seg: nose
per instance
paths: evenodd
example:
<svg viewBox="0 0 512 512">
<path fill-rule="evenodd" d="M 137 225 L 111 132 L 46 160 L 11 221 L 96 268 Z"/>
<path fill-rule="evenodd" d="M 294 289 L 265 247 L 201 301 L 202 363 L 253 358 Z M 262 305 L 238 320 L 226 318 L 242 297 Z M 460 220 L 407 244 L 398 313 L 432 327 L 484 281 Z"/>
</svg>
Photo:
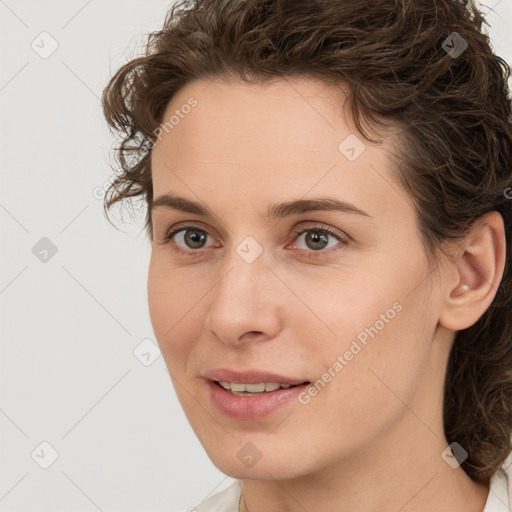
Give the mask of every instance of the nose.
<svg viewBox="0 0 512 512">
<path fill-rule="evenodd" d="M 283 296 L 282 284 L 268 267 L 263 252 L 254 262 L 248 263 L 233 250 L 226 259 L 221 276 L 211 292 L 208 312 L 205 319 L 205 327 L 223 343 L 238 346 L 249 341 L 265 341 L 276 337 L 282 327 L 282 311 L 280 301 Z"/>
</svg>

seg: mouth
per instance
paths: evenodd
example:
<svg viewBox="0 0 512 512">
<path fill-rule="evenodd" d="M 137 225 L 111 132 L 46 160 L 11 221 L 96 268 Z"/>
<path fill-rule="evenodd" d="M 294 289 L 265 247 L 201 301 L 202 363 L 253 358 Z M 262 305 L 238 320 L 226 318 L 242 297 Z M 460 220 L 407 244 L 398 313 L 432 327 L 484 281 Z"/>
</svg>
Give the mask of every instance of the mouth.
<svg viewBox="0 0 512 512">
<path fill-rule="evenodd" d="M 309 380 L 299 384 L 277 383 L 273 382 L 251 383 L 236 383 L 224 381 L 213 381 L 216 385 L 235 396 L 258 396 L 275 392 L 279 390 L 288 389 L 310 384 Z"/>
<path fill-rule="evenodd" d="M 270 382 L 260 382 L 242 383 L 210 379 L 206 381 L 210 403 L 223 415 L 238 421 L 263 421 L 280 412 L 282 413 L 291 407 L 301 407 L 299 397 L 306 389 L 310 385 L 310 381 L 290 383 Z"/>
</svg>

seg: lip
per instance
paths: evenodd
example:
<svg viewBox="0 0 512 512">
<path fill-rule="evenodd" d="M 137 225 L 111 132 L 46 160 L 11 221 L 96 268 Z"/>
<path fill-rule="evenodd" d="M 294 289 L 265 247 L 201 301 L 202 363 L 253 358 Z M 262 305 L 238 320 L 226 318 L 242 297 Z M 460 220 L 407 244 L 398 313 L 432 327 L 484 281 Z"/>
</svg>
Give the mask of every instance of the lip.
<svg viewBox="0 0 512 512">
<path fill-rule="evenodd" d="M 221 381 L 234 383 L 251 384 L 264 383 L 262 382 L 296 385 L 306 382 L 310 382 L 306 379 L 300 379 L 285 376 L 270 372 L 257 370 L 253 369 L 244 371 L 237 371 L 223 368 L 210 371 L 202 375 L 206 378 L 213 381 Z"/>
<path fill-rule="evenodd" d="M 280 389 L 254 396 L 240 396 L 234 395 L 220 386 L 216 381 L 208 380 L 207 385 L 210 399 L 214 406 L 224 415 L 233 419 L 253 421 L 264 419 L 291 402 L 295 402 L 296 406 L 299 405 L 298 395 L 306 389 L 311 384 L 307 383 L 286 389 Z"/>
<path fill-rule="evenodd" d="M 217 369 L 203 375 L 206 379 L 210 399 L 213 405 L 224 415 L 233 419 L 251 421 L 263 419 L 271 415 L 286 405 L 294 402 L 298 405 L 298 395 L 311 384 L 308 380 L 289 377 L 266 371 L 254 370 L 238 371 L 227 369 Z M 254 396 L 240 396 L 234 395 L 220 386 L 216 381 L 222 381 L 234 383 L 253 384 L 266 382 L 284 384 L 295 386 L 287 389 L 280 389 Z"/>
</svg>

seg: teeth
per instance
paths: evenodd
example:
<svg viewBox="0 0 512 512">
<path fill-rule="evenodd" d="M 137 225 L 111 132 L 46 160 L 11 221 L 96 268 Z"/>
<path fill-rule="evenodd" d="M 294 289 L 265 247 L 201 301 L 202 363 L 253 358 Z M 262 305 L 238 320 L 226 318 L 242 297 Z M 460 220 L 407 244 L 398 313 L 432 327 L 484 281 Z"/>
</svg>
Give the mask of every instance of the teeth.
<svg viewBox="0 0 512 512">
<path fill-rule="evenodd" d="M 243 384 L 244 383 L 231 383 L 223 381 L 219 381 L 219 383 L 224 389 L 229 390 L 235 394 L 241 393 L 246 393 L 257 394 L 265 392 L 269 392 L 274 391 L 280 388 L 287 389 L 293 386 L 289 384 L 269 383 Z"/>
</svg>

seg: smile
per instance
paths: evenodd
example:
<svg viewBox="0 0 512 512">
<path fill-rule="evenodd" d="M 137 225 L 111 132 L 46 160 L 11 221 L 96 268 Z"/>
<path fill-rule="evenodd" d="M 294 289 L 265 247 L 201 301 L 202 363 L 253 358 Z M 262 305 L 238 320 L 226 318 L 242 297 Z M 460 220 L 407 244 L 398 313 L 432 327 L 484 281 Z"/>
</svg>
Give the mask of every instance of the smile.
<svg viewBox="0 0 512 512">
<path fill-rule="evenodd" d="M 297 397 L 311 384 L 307 382 L 301 384 L 257 383 L 252 384 L 232 383 L 224 381 L 207 380 L 207 384 L 210 400 L 214 407 L 223 415 L 236 420 L 255 421 L 265 419 L 278 411 L 289 407 L 293 404 L 300 405 Z"/>
</svg>

